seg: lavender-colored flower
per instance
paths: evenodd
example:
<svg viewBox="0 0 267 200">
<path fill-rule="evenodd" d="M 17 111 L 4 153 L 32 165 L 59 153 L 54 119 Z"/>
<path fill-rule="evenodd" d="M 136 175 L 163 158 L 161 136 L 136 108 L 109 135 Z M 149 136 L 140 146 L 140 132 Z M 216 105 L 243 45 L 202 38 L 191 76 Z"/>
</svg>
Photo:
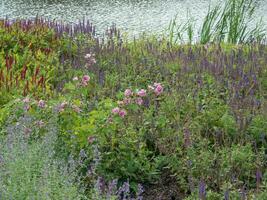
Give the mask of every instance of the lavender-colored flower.
<svg viewBox="0 0 267 200">
<path fill-rule="evenodd" d="M 39 108 L 45 108 L 46 105 L 44 100 L 39 100 L 38 105 Z"/>
<path fill-rule="evenodd" d="M 112 113 L 114 114 L 118 114 L 120 112 L 120 108 L 118 107 L 116 107 L 112 109 Z"/>
<path fill-rule="evenodd" d="M 60 112 L 63 112 L 66 107 L 68 104 L 65 100 L 64 102 L 63 102 L 59 105 L 57 109 L 59 113 Z"/>
<path fill-rule="evenodd" d="M 36 122 L 36 125 L 40 128 L 44 127 L 45 123 L 41 120 L 40 120 Z"/>
<path fill-rule="evenodd" d="M 123 100 L 123 104 L 128 105 L 130 104 L 132 100 L 130 99 L 132 98 L 124 98 Z"/>
<path fill-rule="evenodd" d="M 141 105 L 144 103 L 143 99 L 139 97 L 136 99 L 136 104 Z"/>
<path fill-rule="evenodd" d="M 129 180 L 126 181 L 128 182 L 124 182 L 122 186 L 119 188 L 117 192 L 119 199 L 126 200 L 129 198 L 130 194 L 130 187 Z"/>
<path fill-rule="evenodd" d="M 123 109 L 119 111 L 119 116 L 123 118 L 127 115 L 127 114 L 126 110 Z"/>
<path fill-rule="evenodd" d="M 202 179 L 199 184 L 199 199 L 204 200 L 206 199 L 206 185 L 204 181 Z"/>
<path fill-rule="evenodd" d="M 257 190 L 260 186 L 260 185 L 262 178 L 262 173 L 260 169 L 257 169 L 256 172 L 256 178 Z"/>
<path fill-rule="evenodd" d="M 117 190 L 118 179 L 116 179 L 112 180 L 112 181 L 108 183 L 108 187 L 107 198 L 110 199 L 111 197 L 111 196 L 115 195 L 115 194 Z"/>
<path fill-rule="evenodd" d="M 137 200 L 143 200 L 143 196 L 142 195 L 144 191 L 144 189 L 142 185 L 140 184 L 138 184 L 137 198 Z"/>
<path fill-rule="evenodd" d="M 137 95 L 141 97 L 145 97 L 146 95 L 146 90 L 142 89 L 138 91 L 137 90 Z"/>
<path fill-rule="evenodd" d="M 133 94 L 131 90 L 130 89 L 126 89 L 124 93 L 125 97 L 129 97 Z"/>
</svg>

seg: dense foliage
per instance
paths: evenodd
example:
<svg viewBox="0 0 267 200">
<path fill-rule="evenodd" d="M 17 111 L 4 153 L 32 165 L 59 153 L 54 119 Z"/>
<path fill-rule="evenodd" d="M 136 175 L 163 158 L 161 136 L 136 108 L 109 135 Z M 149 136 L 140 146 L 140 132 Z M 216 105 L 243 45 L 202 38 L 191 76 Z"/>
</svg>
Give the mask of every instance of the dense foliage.
<svg viewBox="0 0 267 200">
<path fill-rule="evenodd" d="M 214 44 L 176 45 L 163 38 L 145 36 L 127 42 L 115 27 L 109 29 L 103 39 L 96 36 L 92 25 L 87 22 L 83 22 L 72 28 L 68 25 L 38 19 L 34 21 L 28 20 L 14 21 L 4 20 L 0 22 L 0 194 L 6 199 L 30 199 L 38 197 L 42 199 L 188 199 L 266 199 L 267 189 L 266 155 L 267 142 L 267 48 L 265 44 L 258 43 L 239 45 L 220 43 Z"/>
</svg>

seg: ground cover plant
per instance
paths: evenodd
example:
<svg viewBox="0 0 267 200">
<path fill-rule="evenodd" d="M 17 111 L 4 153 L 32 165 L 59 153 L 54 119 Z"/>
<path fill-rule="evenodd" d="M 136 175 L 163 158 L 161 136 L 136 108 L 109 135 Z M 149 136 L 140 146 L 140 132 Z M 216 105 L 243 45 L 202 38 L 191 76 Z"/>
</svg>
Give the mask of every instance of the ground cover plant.
<svg viewBox="0 0 267 200">
<path fill-rule="evenodd" d="M 96 35 L 92 24 L 85 21 L 73 26 L 37 18 L 33 20 L 0 20 L 0 190 L 0 199 L 127 199 L 205 199 L 209 200 L 226 199 L 267 199 L 267 174 L 266 169 L 267 137 L 267 47 L 263 40 L 258 40 L 258 34 L 250 34 L 250 42 L 241 40 L 242 36 L 230 36 L 234 31 L 226 31 L 220 40 L 203 42 L 206 37 L 202 36 L 196 44 L 177 44 L 171 37 L 141 36 L 137 39 L 126 40 L 115 26 L 108 29 L 103 37 Z M 223 11 L 229 14 L 230 10 L 230 0 Z M 243 17 L 234 16 L 242 22 Z M 233 18 L 224 17 L 226 21 Z M 220 26 L 220 30 L 227 30 Z"/>
</svg>

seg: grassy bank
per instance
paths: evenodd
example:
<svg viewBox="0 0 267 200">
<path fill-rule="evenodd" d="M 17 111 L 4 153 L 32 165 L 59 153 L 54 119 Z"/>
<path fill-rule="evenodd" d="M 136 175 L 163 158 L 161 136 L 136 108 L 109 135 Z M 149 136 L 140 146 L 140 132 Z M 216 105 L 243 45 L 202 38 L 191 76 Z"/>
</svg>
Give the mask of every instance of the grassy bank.
<svg viewBox="0 0 267 200">
<path fill-rule="evenodd" d="M 237 40 L 216 40 L 180 45 L 168 37 L 159 37 L 146 36 L 133 40 L 127 41 L 114 26 L 109 29 L 103 38 L 96 36 L 92 24 L 84 22 L 74 26 L 38 19 L 33 20 L 0 20 L 0 188 L 1 198 L 8 199 L 122 199 L 215 199 L 266 199 L 267 187 L 266 157 L 267 121 L 267 48 L 263 40 L 241 41 L 239 35 Z M 234 38 L 228 32 L 224 38 Z"/>
</svg>

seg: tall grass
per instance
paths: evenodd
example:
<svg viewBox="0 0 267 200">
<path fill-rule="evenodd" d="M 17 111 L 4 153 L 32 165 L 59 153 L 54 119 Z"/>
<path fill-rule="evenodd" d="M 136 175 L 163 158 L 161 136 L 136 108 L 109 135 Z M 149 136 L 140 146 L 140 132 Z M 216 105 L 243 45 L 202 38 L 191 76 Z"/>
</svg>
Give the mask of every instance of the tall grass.
<svg viewBox="0 0 267 200">
<path fill-rule="evenodd" d="M 221 43 L 223 42 L 233 44 L 237 44 L 254 42 L 258 42 L 260 43 L 264 41 L 266 35 L 265 28 L 262 20 L 257 22 L 253 21 L 253 17 L 255 13 L 255 3 L 251 0 L 228 0 L 222 4 L 224 5 L 217 5 L 214 7 L 209 7 L 208 12 L 203 21 L 198 32 L 197 41 L 201 44 L 205 44 L 213 42 L 217 43 Z M 179 24 L 176 22 L 177 16 L 170 23 L 168 28 L 169 34 L 169 40 L 171 44 L 176 43 L 179 41 L 184 41 L 183 35 L 186 34 L 189 43 L 192 44 L 192 34 L 193 32 L 192 27 L 192 22 L 189 20 L 183 24 Z"/>
</svg>

